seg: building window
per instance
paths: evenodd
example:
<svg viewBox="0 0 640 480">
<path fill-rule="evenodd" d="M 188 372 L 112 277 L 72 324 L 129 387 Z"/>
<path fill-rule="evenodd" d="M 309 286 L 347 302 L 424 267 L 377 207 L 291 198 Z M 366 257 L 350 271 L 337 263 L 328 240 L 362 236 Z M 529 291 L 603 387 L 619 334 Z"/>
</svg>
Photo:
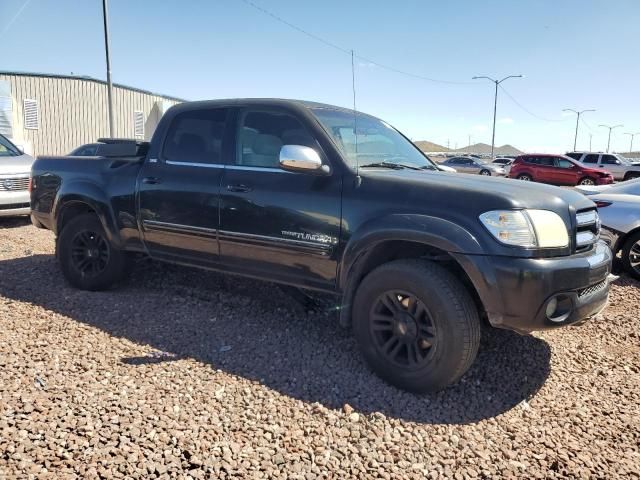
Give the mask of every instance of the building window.
<svg viewBox="0 0 640 480">
<path fill-rule="evenodd" d="M 30 129 L 35 130 L 39 129 L 39 109 L 37 100 L 29 99 L 23 99 L 24 115 L 24 129 Z"/>
<path fill-rule="evenodd" d="M 134 136 L 139 137 L 143 137 L 144 135 L 144 112 L 142 111 L 134 111 Z"/>
</svg>

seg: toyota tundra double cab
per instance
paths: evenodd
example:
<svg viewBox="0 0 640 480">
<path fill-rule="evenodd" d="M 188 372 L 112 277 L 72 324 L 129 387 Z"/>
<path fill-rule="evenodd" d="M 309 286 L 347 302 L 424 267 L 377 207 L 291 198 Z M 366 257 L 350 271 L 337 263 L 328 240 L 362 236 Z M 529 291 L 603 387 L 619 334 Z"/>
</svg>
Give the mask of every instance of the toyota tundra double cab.
<svg viewBox="0 0 640 480">
<path fill-rule="evenodd" d="M 375 372 L 397 387 L 418 392 L 439 390 L 457 381 L 471 365 L 479 348 L 481 323 L 522 333 L 580 323 L 602 311 L 608 299 L 611 252 L 599 239 L 600 224 L 596 205 L 579 193 L 554 187 L 499 178 L 443 173 L 394 127 L 372 116 L 328 105 L 292 100 L 255 99 L 184 103 L 167 110 L 150 143 L 117 141 L 99 157 L 39 157 L 33 166 L 31 188 L 32 222 L 55 232 L 57 257 L 67 282 L 80 289 L 101 290 L 110 288 L 125 278 L 135 256 L 143 255 L 162 261 L 227 272 L 335 294 L 341 325 L 351 325 L 365 359 Z"/>
</svg>

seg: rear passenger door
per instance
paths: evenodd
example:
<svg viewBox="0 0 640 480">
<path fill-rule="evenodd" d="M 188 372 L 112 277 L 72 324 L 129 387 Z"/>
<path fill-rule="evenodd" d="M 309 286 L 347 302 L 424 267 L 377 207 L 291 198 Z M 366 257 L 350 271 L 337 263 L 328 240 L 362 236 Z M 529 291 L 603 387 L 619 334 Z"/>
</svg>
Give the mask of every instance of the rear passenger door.
<svg viewBox="0 0 640 480">
<path fill-rule="evenodd" d="M 300 119 L 292 113 L 274 107 L 266 109 L 245 109 L 238 112 L 235 155 L 225 169 L 221 192 L 221 215 L 220 236 L 221 260 L 232 270 L 245 274 L 319 288 L 330 288 L 334 285 L 337 265 L 334 253 L 340 234 L 340 218 L 342 177 L 334 172 L 325 176 L 285 171 L 279 167 L 279 156 L 282 145 L 301 145 L 313 148 L 319 153 L 325 163 L 330 164 L 319 144 L 304 125 L 304 119 Z"/>
<path fill-rule="evenodd" d="M 554 184 L 558 183 L 557 168 L 555 167 L 554 158 L 552 157 L 540 156 L 542 157 L 538 157 L 538 166 L 536 170 L 537 174 L 537 181 Z"/>
<path fill-rule="evenodd" d="M 624 178 L 625 168 L 621 161 L 613 155 L 603 154 L 600 161 L 600 166 L 604 169 L 608 171 L 613 174 L 614 178 L 619 179 Z"/>
<path fill-rule="evenodd" d="M 165 136 L 157 141 L 161 144 L 159 151 L 151 152 L 140 172 L 138 179 L 138 211 L 145 244 L 151 256 L 174 261 L 199 264 L 216 263 L 219 259 L 217 232 L 219 221 L 219 210 L 220 186 L 225 160 L 232 150 L 227 123 L 230 111 L 225 108 L 180 111 L 170 120 Z"/>
</svg>

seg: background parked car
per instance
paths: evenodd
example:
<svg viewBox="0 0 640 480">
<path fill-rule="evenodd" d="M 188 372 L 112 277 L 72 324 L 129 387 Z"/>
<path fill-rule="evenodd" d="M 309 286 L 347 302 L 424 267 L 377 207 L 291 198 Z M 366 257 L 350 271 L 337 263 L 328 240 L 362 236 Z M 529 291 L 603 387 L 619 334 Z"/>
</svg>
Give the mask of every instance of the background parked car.
<svg viewBox="0 0 640 480">
<path fill-rule="evenodd" d="M 443 162 L 443 165 L 454 168 L 457 172 L 478 174 L 486 176 L 505 176 L 506 174 L 504 168 L 500 165 L 490 163 L 478 158 L 466 157 L 462 157 L 454 157 Z"/>
<path fill-rule="evenodd" d="M 508 177 L 528 181 L 534 181 L 556 185 L 597 185 L 613 183 L 613 178 L 610 173 L 601 169 L 589 168 L 566 156 L 545 154 L 530 154 L 517 157 L 511 167 Z"/>
<path fill-rule="evenodd" d="M 579 189 L 598 205 L 602 227 L 601 236 L 610 246 L 615 256 L 619 251 L 623 268 L 634 277 L 640 280 L 640 179 L 614 185 L 601 191 L 587 191 Z"/>
<path fill-rule="evenodd" d="M 512 165 L 515 159 L 507 158 L 502 157 L 504 158 L 497 158 L 491 163 L 501 166 L 505 171 L 508 174 Z"/>
<path fill-rule="evenodd" d="M 0 217 L 6 216 L 29 215 L 30 209 L 29 178 L 34 158 L 29 155 L 25 154 L 4 136 L 0 134 Z"/>
<path fill-rule="evenodd" d="M 583 152 L 570 152 L 566 155 L 588 167 L 599 167 L 611 172 L 615 180 L 627 180 L 640 177 L 640 162 L 634 162 L 618 154 Z"/>
</svg>

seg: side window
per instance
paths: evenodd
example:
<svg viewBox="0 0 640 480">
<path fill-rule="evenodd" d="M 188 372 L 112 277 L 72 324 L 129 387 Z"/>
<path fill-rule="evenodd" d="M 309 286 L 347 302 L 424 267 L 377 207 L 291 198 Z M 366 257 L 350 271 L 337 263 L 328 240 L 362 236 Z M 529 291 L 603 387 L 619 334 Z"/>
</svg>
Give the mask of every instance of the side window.
<svg viewBox="0 0 640 480">
<path fill-rule="evenodd" d="M 555 166 L 554 159 L 553 157 L 540 157 L 539 160 L 540 165 L 547 167 L 553 167 Z"/>
<path fill-rule="evenodd" d="M 540 160 L 536 157 L 525 157 L 525 162 L 529 164 L 533 164 L 536 165 L 540 163 L 538 160 Z"/>
<path fill-rule="evenodd" d="M 575 160 L 579 161 L 582 156 L 582 154 L 580 153 L 575 153 L 571 152 L 573 153 L 568 153 L 565 155 Z"/>
<path fill-rule="evenodd" d="M 611 165 L 615 165 L 620 163 L 618 159 L 615 157 L 611 155 L 603 155 L 601 163 L 604 164 Z"/>
<path fill-rule="evenodd" d="M 557 161 L 556 166 L 563 169 L 569 169 L 573 168 L 573 163 L 566 159 L 558 158 L 555 160 Z"/>
<path fill-rule="evenodd" d="M 597 154 L 589 154 L 587 155 L 586 155 L 583 161 L 583 163 L 592 164 L 597 164 L 598 162 L 599 155 Z"/>
<path fill-rule="evenodd" d="M 215 109 L 213 110 L 197 110 L 181 113 L 175 116 L 168 130 L 163 147 L 162 158 L 166 161 L 186 163 L 195 163 L 210 164 L 221 163 L 222 144 L 227 115 L 227 109 Z"/>
<path fill-rule="evenodd" d="M 318 149 L 315 139 L 303 126 L 298 119 L 289 114 L 284 113 L 260 111 L 247 111 L 242 115 L 237 138 L 238 144 L 236 158 L 236 164 L 242 166 L 278 168 L 280 150 L 283 145 L 300 145 Z"/>
<path fill-rule="evenodd" d="M 78 155 L 83 156 L 92 156 L 96 155 L 97 151 L 97 145 L 93 145 L 83 148 L 78 154 Z"/>
</svg>

